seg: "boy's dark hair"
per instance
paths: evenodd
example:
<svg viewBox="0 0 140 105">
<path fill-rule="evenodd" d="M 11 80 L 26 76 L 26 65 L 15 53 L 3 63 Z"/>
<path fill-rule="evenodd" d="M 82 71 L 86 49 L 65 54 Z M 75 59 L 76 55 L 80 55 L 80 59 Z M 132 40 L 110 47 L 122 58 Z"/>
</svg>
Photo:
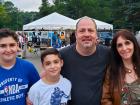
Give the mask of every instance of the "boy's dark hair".
<svg viewBox="0 0 140 105">
<path fill-rule="evenodd" d="M 61 55 L 57 49 L 55 48 L 47 48 L 41 55 L 41 62 L 43 65 L 44 59 L 47 55 L 53 54 L 56 55 L 61 59 L 62 59 Z"/>
<path fill-rule="evenodd" d="M 3 28 L 1 29 L 0 30 L 0 39 L 4 38 L 11 37 L 17 42 L 20 41 L 18 39 L 18 35 L 13 31 L 7 28 Z"/>
</svg>

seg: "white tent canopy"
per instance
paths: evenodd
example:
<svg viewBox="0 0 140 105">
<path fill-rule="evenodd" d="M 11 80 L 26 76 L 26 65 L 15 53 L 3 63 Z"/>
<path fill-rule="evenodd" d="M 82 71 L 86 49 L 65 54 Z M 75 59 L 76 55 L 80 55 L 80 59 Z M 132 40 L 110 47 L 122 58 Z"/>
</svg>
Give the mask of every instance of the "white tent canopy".
<svg viewBox="0 0 140 105">
<path fill-rule="evenodd" d="M 41 18 L 37 20 L 23 26 L 23 30 L 33 30 L 31 29 L 40 30 L 42 29 L 47 30 L 58 30 L 62 29 L 60 30 L 71 29 L 75 29 L 75 20 L 72 19 L 62 15 L 55 12 L 51 14 Z"/>
<path fill-rule="evenodd" d="M 43 30 L 41 29 L 46 30 L 59 30 L 72 29 L 76 29 L 76 23 L 77 23 L 79 19 L 75 20 L 72 19 L 68 17 L 62 15 L 55 12 L 51 14 L 41 18 L 37 20 L 23 26 L 23 30 Z M 94 19 L 97 25 L 97 29 L 102 30 L 111 30 L 109 29 L 113 30 L 113 25 L 111 24 L 106 23 L 98 20 Z"/>
<path fill-rule="evenodd" d="M 113 25 L 111 24 L 109 24 L 105 22 L 94 19 L 97 25 L 97 29 L 104 30 L 102 29 L 109 30 L 113 30 Z"/>
<path fill-rule="evenodd" d="M 103 22 L 103 21 L 99 21 L 99 20 L 93 19 L 94 20 L 97 26 L 97 28 L 98 30 L 113 30 L 113 25 L 112 24 L 108 24 L 109 23 Z M 81 18 L 80 18 L 76 20 L 76 24 Z M 84 16 L 84 17 L 87 17 L 87 16 Z M 83 18 L 83 17 L 82 18 Z"/>
</svg>

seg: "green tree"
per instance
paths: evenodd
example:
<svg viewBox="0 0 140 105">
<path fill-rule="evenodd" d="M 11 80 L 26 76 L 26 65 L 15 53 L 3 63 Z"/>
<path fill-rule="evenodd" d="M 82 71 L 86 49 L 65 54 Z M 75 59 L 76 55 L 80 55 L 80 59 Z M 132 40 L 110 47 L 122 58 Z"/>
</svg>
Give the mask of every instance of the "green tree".
<svg viewBox="0 0 140 105">
<path fill-rule="evenodd" d="M 38 9 L 40 10 L 39 13 L 39 17 L 42 17 L 47 15 L 53 12 L 54 11 L 54 7 L 50 5 L 48 1 L 46 0 L 42 0 L 42 3 L 40 8 Z"/>
<path fill-rule="evenodd" d="M 18 14 L 19 16 L 18 12 L 19 12 L 17 8 L 13 6 L 15 5 L 11 2 L 9 1 L 8 1 L 4 3 L 4 6 L 9 16 L 10 20 L 11 21 L 7 24 L 7 28 L 8 27 L 15 30 L 19 28 L 18 23 L 19 21 L 20 23 L 19 19 Z"/>
<path fill-rule="evenodd" d="M 0 4 L 0 28 L 2 28 L 6 27 L 6 26 L 10 21 L 9 15 L 8 14 L 3 5 Z"/>
<path fill-rule="evenodd" d="M 113 13 L 112 17 L 113 15 L 112 21 L 114 25 L 114 28 L 128 28 L 133 30 L 134 31 L 139 30 L 140 24 L 140 1 L 138 0 L 112 0 L 112 15 Z"/>
</svg>

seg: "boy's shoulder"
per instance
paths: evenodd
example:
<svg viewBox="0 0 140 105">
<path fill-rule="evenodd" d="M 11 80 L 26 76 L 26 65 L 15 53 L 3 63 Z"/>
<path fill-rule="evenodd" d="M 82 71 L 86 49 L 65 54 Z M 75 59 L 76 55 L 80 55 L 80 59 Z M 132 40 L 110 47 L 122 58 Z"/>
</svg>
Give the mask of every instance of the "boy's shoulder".
<svg viewBox="0 0 140 105">
<path fill-rule="evenodd" d="M 71 81 L 61 75 L 60 77 L 62 82 L 66 85 L 69 86 L 71 86 Z"/>
<path fill-rule="evenodd" d="M 25 71 L 23 72 L 30 73 L 32 72 L 33 74 L 36 70 L 37 71 L 34 65 L 32 65 L 34 64 L 26 60 L 20 58 L 16 58 L 16 63 L 17 61 L 16 65 L 20 65 L 18 66 L 20 67 Z"/>
<path fill-rule="evenodd" d="M 35 91 L 38 89 L 40 90 L 40 88 L 39 88 L 41 84 L 41 79 L 39 80 L 34 84 L 31 86 L 30 90 Z"/>
<path fill-rule="evenodd" d="M 18 62 L 22 63 L 22 65 L 27 65 L 25 66 L 30 65 L 34 65 L 32 63 L 28 61 L 17 57 L 16 60 Z"/>
</svg>

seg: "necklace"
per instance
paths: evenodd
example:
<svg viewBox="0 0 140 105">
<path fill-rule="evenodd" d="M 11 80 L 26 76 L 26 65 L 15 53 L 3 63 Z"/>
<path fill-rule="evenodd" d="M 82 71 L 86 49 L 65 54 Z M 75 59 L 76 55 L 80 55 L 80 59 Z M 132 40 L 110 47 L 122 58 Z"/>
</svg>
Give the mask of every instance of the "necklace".
<svg viewBox="0 0 140 105">
<path fill-rule="evenodd" d="M 126 73 L 125 75 L 125 79 L 126 83 L 131 83 L 138 79 L 137 75 L 135 74 L 137 73 Z"/>
<path fill-rule="evenodd" d="M 130 69 L 130 68 L 124 66 L 125 72 L 126 72 L 125 76 L 125 80 L 127 83 L 131 83 L 135 81 L 137 78 L 137 74 L 135 73 L 136 67 L 137 66 L 132 66 L 134 67 Z"/>
<path fill-rule="evenodd" d="M 136 70 L 136 66 L 132 66 L 134 67 L 131 69 L 125 66 L 124 66 L 126 73 L 132 73 L 132 71 Z"/>
<path fill-rule="evenodd" d="M 132 69 L 125 67 L 125 71 L 128 73 L 132 73 L 133 69 Z"/>
</svg>

